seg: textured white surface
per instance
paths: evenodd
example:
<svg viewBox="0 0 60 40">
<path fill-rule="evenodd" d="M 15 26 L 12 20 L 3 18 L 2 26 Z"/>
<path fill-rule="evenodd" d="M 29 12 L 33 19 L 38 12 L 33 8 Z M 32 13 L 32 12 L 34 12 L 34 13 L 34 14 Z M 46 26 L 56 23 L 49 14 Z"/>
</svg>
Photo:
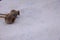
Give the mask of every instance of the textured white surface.
<svg viewBox="0 0 60 40">
<path fill-rule="evenodd" d="M 21 15 L 17 18 L 14 24 L 9 24 L 11 25 L 6 24 L 3 19 L 0 19 L 0 40 L 60 40 L 60 0 L 4 0 L 0 1 L 0 13 L 7 13 L 12 9 L 20 10 L 21 11 Z"/>
</svg>

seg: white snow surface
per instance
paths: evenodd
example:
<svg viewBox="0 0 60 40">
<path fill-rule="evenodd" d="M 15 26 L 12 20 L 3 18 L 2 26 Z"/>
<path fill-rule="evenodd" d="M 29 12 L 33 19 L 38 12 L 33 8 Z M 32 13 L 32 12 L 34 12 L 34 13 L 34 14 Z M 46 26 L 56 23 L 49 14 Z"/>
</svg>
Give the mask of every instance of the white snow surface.
<svg viewBox="0 0 60 40">
<path fill-rule="evenodd" d="M 2 14 L 6 13 L 6 14 L 10 12 L 10 10 L 15 9 L 20 11 L 21 15 L 17 17 L 17 20 L 16 18 L 15 23 L 11 24 L 6 24 L 3 18 L 0 18 L 0 40 L 60 40 L 60 0 L 3 0 L 1 1 L 0 2 L 0 13 L 4 13 Z"/>
</svg>

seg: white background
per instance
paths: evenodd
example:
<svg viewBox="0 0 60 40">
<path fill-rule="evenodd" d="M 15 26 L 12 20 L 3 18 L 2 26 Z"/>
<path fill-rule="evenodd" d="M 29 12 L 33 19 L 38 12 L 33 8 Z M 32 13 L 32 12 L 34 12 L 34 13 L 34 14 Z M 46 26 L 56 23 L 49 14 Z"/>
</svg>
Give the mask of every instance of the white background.
<svg viewBox="0 0 60 40">
<path fill-rule="evenodd" d="M 15 21 L 15 23 L 13 24 L 6 24 L 3 18 L 0 18 L 0 40 L 60 40 L 60 0 L 4 0 L 0 1 L 0 13 L 6 13 L 6 14 L 10 12 L 10 10 L 15 9 L 20 11 L 21 13 L 20 17 L 19 15 L 18 17 Z"/>
</svg>

